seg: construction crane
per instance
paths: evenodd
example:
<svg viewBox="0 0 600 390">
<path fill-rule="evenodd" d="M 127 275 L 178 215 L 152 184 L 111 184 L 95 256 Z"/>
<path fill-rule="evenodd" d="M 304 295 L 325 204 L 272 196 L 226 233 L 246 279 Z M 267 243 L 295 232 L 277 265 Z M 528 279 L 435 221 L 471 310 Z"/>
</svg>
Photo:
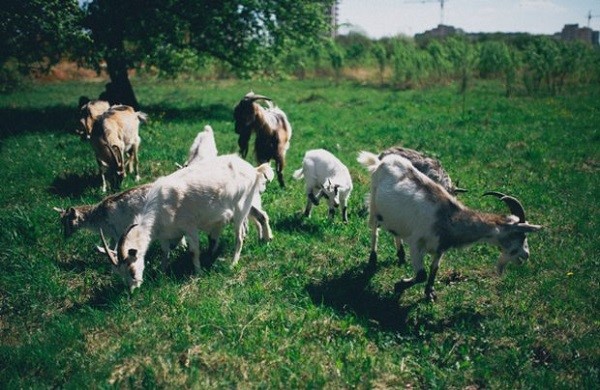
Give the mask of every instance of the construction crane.
<svg viewBox="0 0 600 390">
<path fill-rule="evenodd" d="M 427 3 L 438 2 L 440 5 L 440 25 L 444 25 L 444 4 L 446 0 L 408 0 L 410 1 L 406 1 L 406 3 Z"/>
<path fill-rule="evenodd" d="M 592 18 L 600 17 L 600 15 L 593 15 L 591 9 L 588 13 L 587 18 L 588 22 L 587 25 L 588 29 L 590 27 L 590 23 Z"/>
</svg>

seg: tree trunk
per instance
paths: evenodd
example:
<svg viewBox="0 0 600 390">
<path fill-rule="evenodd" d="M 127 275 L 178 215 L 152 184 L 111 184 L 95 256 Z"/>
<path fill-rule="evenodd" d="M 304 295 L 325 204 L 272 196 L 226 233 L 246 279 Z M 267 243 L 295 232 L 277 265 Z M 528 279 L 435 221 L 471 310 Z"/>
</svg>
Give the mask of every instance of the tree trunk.
<svg viewBox="0 0 600 390">
<path fill-rule="evenodd" d="M 116 104 L 122 104 L 132 106 L 135 110 L 139 110 L 139 104 L 137 100 L 128 76 L 127 67 L 124 58 L 118 54 L 114 54 L 106 58 L 108 71 L 111 81 L 106 85 L 105 90 L 100 96 L 100 99 L 108 101 L 111 105 Z"/>
</svg>

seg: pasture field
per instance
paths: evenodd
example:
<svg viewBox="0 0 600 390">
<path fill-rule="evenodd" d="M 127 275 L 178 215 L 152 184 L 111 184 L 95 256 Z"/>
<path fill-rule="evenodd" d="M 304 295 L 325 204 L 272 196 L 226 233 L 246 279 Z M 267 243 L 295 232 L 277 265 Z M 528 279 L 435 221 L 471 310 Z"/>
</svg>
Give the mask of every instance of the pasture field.
<svg viewBox="0 0 600 390">
<path fill-rule="evenodd" d="M 288 186 L 284 191 L 273 181 L 263 195 L 263 204 L 270 217 L 275 239 L 267 245 L 259 244 L 252 226 L 237 269 L 229 269 L 235 240 L 230 226 L 221 237 L 218 261 L 200 275 L 193 275 L 191 261 L 182 248 L 173 252 L 167 273 L 161 271 L 157 244 L 148 253 L 144 285 L 132 295 L 95 248 L 100 242 L 98 235 L 83 231 L 65 241 L 53 207 L 95 203 L 102 198 L 92 148 L 74 135 L 79 95 L 98 96 L 103 83 L 73 82 L 35 85 L 27 90 L 0 96 L 0 338 L 0 388 L 154 388 L 598 388 L 600 364 L 600 247 L 599 243 L 600 89 L 595 85 L 554 97 L 504 97 L 502 85 L 480 82 L 467 94 L 465 110 L 456 85 L 422 90 L 401 91 L 322 81 L 224 81 L 200 83 L 133 81 L 139 100 L 152 121 L 141 127 L 142 142 L 140 151 L 142 183 L 174 171 L 176 162 L 183 162 L 196 133 L 208 122 L 214 129 L 220 154 L 237 151 L 232 115 L 234 105 L 249 90 L 272 97 L 287 113 L 294 130 L 285 175 Z M 529 235 L 531 258 L 523 266 L 509 265 L 501 278 L 494 273 L 497 249 L 483 244 L 446 253 L 436 280 L 437 302 L 425 302 L 421 284 L 396 297 L 393 284 L 413 271 L 409 265 L 397 266 L 391 235 L 381 232 L 378 267 L 368 268 L 370 236 L 364 199 L 369 187 L 369 175 L 355 160 L 358 150 L 378 151 L 399 143 L 439 157 L 454 180 L 470 191 L 459 198 L 466 205 L 487 211 L 508 212 L 495 198 L 480 196 L 488 189 L 515 195 L 523 202 L 529 222 L 545 225 L 541 233 Z M 349 224 L 328 220 L 324 204 L 314 209 L 310 220 L 300 217 L 306 202 L 302 183 L 290 178 L 306 151 L 315 148 L 328 148 L 348 166 L 356 186 L 350 198 Z M 200 234 L 201 248 L 207 248 L 207 235 Z M 136 185 L 129 176 L 123 187 Z"/>
</svg>

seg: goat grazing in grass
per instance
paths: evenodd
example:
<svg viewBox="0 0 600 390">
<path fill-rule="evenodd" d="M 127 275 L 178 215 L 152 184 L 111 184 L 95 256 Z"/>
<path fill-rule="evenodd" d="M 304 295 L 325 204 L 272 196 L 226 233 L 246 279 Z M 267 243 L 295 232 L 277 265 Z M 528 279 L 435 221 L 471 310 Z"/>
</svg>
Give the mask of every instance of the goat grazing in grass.
<svg viewBox="0 0 600 390">
<path fill-rule="evenodd" d="M 151 184 L 147 184 L 129 189 L 120 193 L 108 196 L 98 203 L 93 205 L 88 205 L 74 206 L 67 209 L 54 208 L 55 211 L 59 212 L 65 238 L 68 238 L 80 229 L 86 229 L 98 233 L 101 229 L 116 243 L 127 227 L 133 223 L 134 217 L 142 211 L 144 206 L 147 194 L 151 188 Z"/>
<path fill-rule="evenodd" d="M 163 268 L 165 268 L 171 243 L 185 236 L 192 255 L 195 271 L 200 273 L 198 230 L 209 233 L 209 252 L 211 256 L 215 254 L 220 233 L 226 224 L 233 221 L 236 234 L 236 246 L 232 263 L 232 267 L 236 265 L 239 259 L 244 239 L 244 222 L 248 217 L 256 194 L 264 190 L 267 182 L 273 179 L 274 173 L 268 163 L 255 168 L 236 155 L 226 155 L 191 165 L 159 179 L 152 185 L 143 210 L 120 238 L 116 252 L 110 250 L 102 232 L 101 235 L 106 253 L 118 273 L 125 278 L 131 290 L 141 286 L 145 264 L 145 256 L 151 241 L 156 240 L 160 242 L 163 253 Z"/>
<path fill-rule="evenodd" d="M 141 139 L 139 135 L 139 123 L 147 121 L 147 115 L 142 112 L 136 112 L 132 107 L 119 105 L 112 107 L 98 118 L 94 123 L 91 138 L 91 142 L 99 167 L 102 180 L 102 191 L 106 193 L 107 185 L 107 177 L 113 190 L 118 190 L 126 173 L 126 167 L 130 173 L 135 173 L 135 181 L 139 181 L 139 163 L 138 152 Z M 127 155 L 128 160 L 124 161 Z"/>
<path fill-rule="evenodd" d="M 393 234 L 397 245 L 405 238 L 410 248 L 411 259 L 415 276 L 401 281 L 394 286 L 397 293 L 418 283 L 427 282 L 425 288 L 425 298 L 435 299 L 434 281 L 443 253 L 449 249 L 468 245 L 479 242 L 485 242 L 500 247 L 501 253 L 497 263 L 497 273 L 502 273 L 508 261 L 519 262 L 530 257 L 526 234 L 540 230 L 542 226 L 529 224 L 526 220 L 524 210 L 521 204 L 516 198 L 495 192 L 487 192 L 483 195 L 497 196 L 509 207 L 511 214 L 507 216 L 480 212 L 467 208 L 441 186 L 416 169 L 407 159 L 395 154 L 386 155 L 380 160 L 376 154 L 361 152 L 357 160 L 372 173 L 371 182 L 369 224 L 371 228 L 371 246 L 370 263 L 375 264 L 377 260 L 378 227 L 382 227 Z M 423 258 L 428 253 L 432 254 L 433 258 L 428 278 L 423 265 Z"/>
<path fill-rule="evenodd" d="M 302 168 L 295 171 L 293 175 L 294 179 L 299 180 L 304 177 L 307 197 L 307 202 L 304 214 L 306 217 L 310 217 L 313 204 L 318 206 L 320 197 L 323 196 L 328 199 L 329 207 L 329 216 L 333 219 L 335 212 L 335 208 L 342 206 L 342 218 L 344 222 L 348 222 L 347 209 L 348 199 L 353 188 L 351 176 L 346 166 L 336 157 L 331 153 L 322 149 L 308 150 L 304 156 Z"/>
<path fill-rule="evenodd" d="M 395 146 L 385 150 L 379 154 L 380 161 L 384 157 L 390 154 L 396 154 L 409 160 L 415 168 L 443 187 L 449 193 L 454 196 L 467 191 L 454 185 L 451 179 L 438 160 L 431 158 L 415 150 L 399 146 Z M 401 238 L 397 244 L 397 254 L 400 264 L 404 263 L 405 259 L 405 254 Z"/>
<path fill-rule="evenodd" d="M 82 96 L 79 101 L 80 113 L 80 129 L 76 130 L 76 133 L 80 135 L 83 140 L 90 140 L 94 122 L 105 112 L 109 110 L 110 105 L 107 101 L 99 100 L 91 100 Z"/>
<path fill-rule="evenodd" d="M 285 166 L 285 156 L 290 144 L 290 140 L 292 135 L 292 128 L 285 113 L 277 107 L 273 106 L 270 98 L 250 92 L 242 99 L 234 109 L 235 131 L 239 136 L 238 141 L 241 157 L 246 158 L 249 140 L 253 132 L 256 132 L 255 147 L 256 158 L 259 164 L 275 160 L 278 181 L 281 187 L 285 187 L 285 185 L 282 172 Z M 264 108 L 257 103 L 258 100 L 265 100 L 268 104 L 268 108 Z"/>
</svg>

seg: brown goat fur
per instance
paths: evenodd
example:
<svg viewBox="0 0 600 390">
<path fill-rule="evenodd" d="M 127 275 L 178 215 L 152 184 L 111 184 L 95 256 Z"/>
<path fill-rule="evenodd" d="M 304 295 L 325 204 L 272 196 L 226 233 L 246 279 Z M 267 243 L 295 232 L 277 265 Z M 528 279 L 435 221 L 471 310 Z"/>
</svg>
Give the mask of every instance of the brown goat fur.
<svg viewBox="0 0 600 390">
<path fill-rule="evenodd" d="M 234 109 L 235 131 L 239 135 L 238 142 L 241 156 L 245 158 L 247 154 L 249 142 L 253 132 L 256 133 L 255 144 L 255 151 L 257 162 L 261 164 L 274 159 L 276 163 L 276 170 L 279 183 L 281 187 L 285 187 L 283 176 L 282 172 L 285 166 L 285 155 L 289 146 L 292 133 L 292 129 L 285 113 L 280 109 L 272 105 L 270 98 L 250 92 L 242 99 Z M 255 101 L 264 100 L 269 102 L 268 108 L 264 108 Z"/>
</svg>

